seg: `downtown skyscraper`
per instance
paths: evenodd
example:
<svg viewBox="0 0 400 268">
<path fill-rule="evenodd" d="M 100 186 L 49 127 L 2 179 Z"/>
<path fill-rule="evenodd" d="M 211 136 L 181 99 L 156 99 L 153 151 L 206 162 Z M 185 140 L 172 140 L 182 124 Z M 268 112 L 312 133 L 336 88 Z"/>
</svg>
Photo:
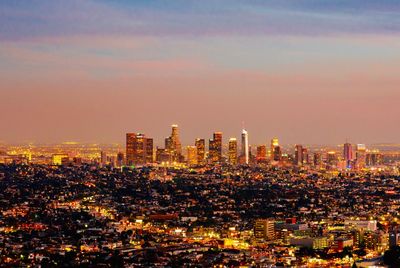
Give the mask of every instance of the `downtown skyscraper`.
<svg viewBox="0 0 400 268">
<path fill-rule="evenodd" d="M 343 156 L 345 161 L 346 167 L 346 168 L 350 168 L 352 167 L 353 155 L 353 149 L 351 144 L 349 143 L 345 143 L 343 149 Z"/>
<path fill-rule="evenodd" d="M 243 160 L 244 164 L 249 164 L 249 156 L 250 158 L 249 151 L 249 145 L 248 134 L 247 130 L 243 129 L 242 128 L 241 141 L 241 156 Z"/>
<path fill-rule="evenodd" d="M 138 133 L 126 133 L 126 165 L 130 166 L 135 165 L 143 165 L 147 163 L 153 163 L 153 138 L 147 138 L 144 134 Z"/>
<path fill-rule="evenodd" d="M 280 145 L 279 147 L 279 142 L 278 138 L 274 138 L 271 140 L 270 155 L 271 161 L 279 162 L 281 159 L 282 155 L 282 151 Z"/>
<path fill-rule="evenodd" d="M 205 139 L 196 138 L 195 142 L 197 157 L 197 164 L 200 165 L 204 165 L 205 163 Z"/>
<path fill-rule="evenodd" d="M 222 132 L 214 132 L 213 137 L 213 139 L 210 139 L 209 142 L 209 159 L 211 163 L 221 163 L 222 157 Z"/>
<path fill-rule="evenodd" d="M 178 125 L 175 124 L 171 126 L 172 130 L 171 135 L 165 139 L 165 148 L 170 155 L 171 157 L 171 161 L 175 161 L 180 162 L 183 160 L 182 150 L 182 146 L 180 141 Z"/>
<path fill-rule="evenodd" d="M 237 163 L 237 139 L 235 138 L 230 138 L 228 145 L 228 160 L 229 164 L 234 165 L 238 164 Z"/>
</svg>

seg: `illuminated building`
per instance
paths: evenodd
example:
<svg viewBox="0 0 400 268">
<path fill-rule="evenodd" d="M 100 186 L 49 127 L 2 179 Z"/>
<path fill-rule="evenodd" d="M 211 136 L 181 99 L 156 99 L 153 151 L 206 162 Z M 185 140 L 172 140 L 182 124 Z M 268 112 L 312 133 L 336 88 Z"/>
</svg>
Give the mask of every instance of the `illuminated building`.
<svg viewBox="0 0 400 268">
<path fill-rule="evenodd" d="M 303 164 L 304 158 L 304 154 L 303 156 L 304 151 L 303 150 L 303 146 L 301 145 L 296 145 L 295 148 L 295 155 L 294 164 L 298 166 L 300 166 Z"/>
<path fill-rule="evenodd" d="M 166 139 L 165 137 L 165 149 L 169 151 L 174 151 L 174 147 L 173 144 L 172 139 L 171 137 L 167 137 Z"/>
<path fill-rule="evenodd" d="M 229 140 L 228 149 L 228 160 L 231 165 L 236 165 L 237 163 L 237 142 L 236 138 L 232 138 Z"/>
<path fill-rule="evenodd" d="M 343 153 L 343 157 L 345 161 L 346 165 L 346 168 L 351 168 L 352 166 L 353 154 L 352 149 L 352 145 L 349 143 L 345 143 L 344 146 Z"/>
<path fill-rule="evenodd" d="M 382 154 L 378 151 L 380 150 L 371 150 L 373 151 L 368 151 L 366 155 L 366 165 L 370 167 L 372 166 L 376 166 L 381 164 L 382 162 Z"/>
<path fill-rule="evenodd" d="M 146 138 L 144 134 L 137 133 L 126 133 L 126 163 L 128 166 L 137 165 L 142 165 L 148 163 L 153 163 L 153 140 L 150 138 Z"/>
<path fill-rule="evenodd" d="M 308 149 L 307 148 L 303 148 L 302 151 L 302 160 L 303 164 L 309 164 L 310 160 L 309 162 L 309 158 Z"/>
<path fill-rule="evenodd" d="M 182 154 L 182 150 L 181 143 L 179 137 L 178 125 L 172 125 L 172 131 L 171 136 L 173 144 L 177 154 L 180 155 Z"/>
<path fill-rule="evenodd" d="M 197 164 L 200 165 L 204 165 L 205 161 L 205 141 L 206 140 L 197 138 L 195 141 L 195 143 L 197 154 Z"/>
<path fill-rule="evenodd" d="M 241 156 L 243 157 L 244 161 L 245 164 L 249 164 L 249 149 L 248 132 L 244 129 L 242 130 L 241 139 Z"/>
<path fill-rule="evenodd" d="M 264 240 L 266 241 L 273 240 L 275 237 L 275 221 L 271 219 L 257 219 L 254 225 L 254 235 L 256 239 Z"/>
<path fill-rule="evenodd" d="M 320 167 L 322 164 L 322 154 L 319 152 L 315 152 L 313 156 L 313 163 L 315 167 Z"/>
<path fill-rule="evenodd" d="M 146 163 L 153 163 L 154 161 L 154 154 L 153 139 L 151 138 L 146 138 L 145 147 L 145 155 Z"/>
<path fill-rule="evenodd" d="M 213 139 L 210 139 L 209 142 L 209 158 L 212 164 L 213 163 L 220 163 L 222 159 L 222 132 L 215 132 L 213 135 Z"/>
<path fill-rule="evenodd" d="M 329 243 L 328 244 L 328 239 L 325 237 L 292 237 L 294 238 L 290 238 L 290 244 L 296 246 L 309 248 L 316 249 L 323 249 L 328 247 Z"/>
<path fill-rule="evenodd" d="M 171 136 L 167 137 L 165 140 L 165 149 L 170 153 L 173 160 L 174 161 L 180 162 L 183 160 L 182 153 L 182 146 L 180 141 L 179 134 L 178 125 L 171 125 L 172 129 Z"/>
<path fill-rule="evenodd" d="M 333 166 L 337 165 L 338 158 L 336 154 L 337 153 L 333 151 L 329 151 L 327 154 L 327 160 L 326 160 L 328 165 Z"/>
<path fill-rule="evenodd" d="M 187 162 L 189 166 L 192 166 L 197 165 L 197 150 L 196 146 L 188 146 L 186 147 L 187 151 Z"/>
<path fill-rule="evenodd" d="M 257 162 L 262 163 L 266 162 L 267 158 L 267 146 L 265 145 L 259 145 L 261 146 L 257 146 L 257 151 L 256 158 Z"/>
<path fill-rule="evenodd" d="M 124 154 L 121 152 L 120 151 L 117 155 L 117 167 L 122 167 L 124 164 Z"/>
<path fill-rule="evenodd" d="M 364 168 L 366 165 L 366 148 L 365 144 L 357 144 L 356 149 L 356 163 L 358 168 Z"/>
<path fill-rule="evenodd" d="M 69 157 L 67 154 L 53 154 L 52 157 L 52 164 L 55 165 L 62 165 L 66 162 L 64 161 L 68 161 Z"/>
<path fill-rule="evenodd" d="M 101 151 L 101 157 L 100 162 L 101 160 L 101 165 L 105 166 L 106 164 L 107 166 L 107 154 L 103 151 Z"/>
<path fill-rule="evenodd" d="M 171 154 L 165 149 L 163 148 L 158 148 L 157 146 L 156 153 L 156 162 L 159 163 L 168 163 L 172 162 Z"/>
<path fill-rule="evenodd" d="M 271 141 L 271 161 L 281 161 L 282 155 L 281 147 L 279 145 L 279 140 L 277 138 L 273 138 Z"/>
</svg>

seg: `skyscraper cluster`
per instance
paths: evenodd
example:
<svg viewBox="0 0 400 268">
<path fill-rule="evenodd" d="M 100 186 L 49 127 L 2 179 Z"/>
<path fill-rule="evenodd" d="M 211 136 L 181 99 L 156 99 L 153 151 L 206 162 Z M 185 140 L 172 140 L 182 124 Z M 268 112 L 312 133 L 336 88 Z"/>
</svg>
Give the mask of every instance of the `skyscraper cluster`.
<svg viewBox="0 0 400 268">
<path fill-rule="evenodd" d="M 154 152 L 153 140 L 140 133 L 126 133 L 126 156 L 125 164 L 129 166 L 136 165 L 142 165 L 156 163 L 161 163 L 169 165 L 174 164 L 184 163 L 190 166 L 197 166 L 225 164 L 236 165 L 265 164 L 278 165 L 291 165 L 303 168 L 310 166 L 325 168 L 356 169 L 361 169 L 366 167 L 379 165 L 381 161 L 381 154 L 377 151 L 367 151 L 365 144 L 356 144 L 354 153 L 352 144 L 346 142 L 343 146 L 343 154 L 340 154 L 336 151 L 321 151 L 316 150 L 310 154 L 309 149 L 300 144 L 296 144 L 293 148 L 293 154 L 283 150 L 277 137 L 272 138 L 269 149 L 265 144 L 254 147 L 255 155 L 253 154 L 249 141 L 249 134 L 246 129 L 242 129 L 240 143 L 240 145 L 235 137 L 229 138 L 227 145 L 224 148 L 223 133 L 218 131 L 213 133 L 211 138 L 208 141 L 208 151 L 205 138 L 199 138 L 195 139 L 194 145 L 186 146 L 183 151 L 178 125 L 171 125 L 171 134 L 165 138 L 165 146 L 162 148 L 158 146 Z M 119 156 L 119 162 L 121 162 L 121 156 Z"/>
</svg>

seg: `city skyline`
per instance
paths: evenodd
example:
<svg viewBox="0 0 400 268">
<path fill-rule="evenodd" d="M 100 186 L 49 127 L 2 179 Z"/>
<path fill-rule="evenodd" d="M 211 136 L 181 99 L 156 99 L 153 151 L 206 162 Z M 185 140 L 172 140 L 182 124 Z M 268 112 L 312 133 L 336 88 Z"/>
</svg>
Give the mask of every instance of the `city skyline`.
<svg viewBox="0 0 400 268">
<path fill-rule="evenodd" d="M 260 143 L 270 136 L 277 136 L 286 143 L 337 144 L 346 139 L 368 143 L 399 142 L 400 125 L 398 121 L 400 92 L 398 88 L 400 25 L 399 20 L 400 4 L 393 1 L 332 1 L 325 3 L 313 1 L 208 1 L 200 3 L 194 1 L 71 1 L 36 1 L 0 2 L 0 33 L 0 113 L 2 117 L 0 140 L 6 142 L 58 142 L 68 140 L 105 143 L 123 142 L 123 132 L 140 131 L 156 137 L 166 136 L 165 129 L 172 121 L 183 127 L 182 140 L 186 144 L 195 136 L 207 137 L 210 132 L 220 130 L 233 137 L 244 120 L 254 142 Z"/>
<path fill-rule="evenodd" d="M 0 6 L 0 267 L 311 267 L 400 267 L 400 75 L 400 0 L 57 0 L 2 0 Z"/>
<path fill-rule="evenodd" d="M 31 140 L 17 141 L 10 141 L 0 140 L 0 144 L 7 145 L 37 145 L 76 144 L 83 144 L 115 145 L 124 146 L 126 139 L 126 134 L 134 134 L 147 136 L 150 134 L 152 141 L 154 138 L 154 147 L 163 147 L 168 138 L 168 128 L 173 127 L 178 127 L 181 129 L 180 125 L 174 123 L 169 125 L 164 128 L 165 136 L 155 136 L 150 133 L 142 131 L 139 131 L 132 129 L 125 133 L 121 133 L 121 137 L 118 141 L 106 142 L 100 142 L 92 139 L 85 141 L 77 139 L 61 140 L 50 141 L 44 142 Z M 204 136 L 193 134 L 195 136 L 187 137 L 187 135 L 183 135 L 181 146 L 189 146 L 194 144 L 196 140 L 201 139 L 209 141 L 208 139 L 212 140 L 213 133 L 219 133 L 223 134 L 222 145 L 226 147 L 231 139 L 239 140 L 241 146 L 243 139 L 243 130 L 246 134 L 249 146 L 254 145 L 267 145 L 271 142 L 273 142 L 278 139 L 282 141 L 279 137 L 273 135 L 271 136 L 264 135 L 263 139 L 254 140 L 248 138 L 250 132 L 246 129 L 242 129 L 238 128 L 232 135 L 227 135 L 225 131 L 208 130 Z M 283 141 L 281 144 L 285 147 L 300 144 L 310 146 L 323 147 L 328 148 L 334 146 L 342 146 L 347 143 L 351 143 L 355 145 L 386 146 L 400 146 L 400 143 L 394 142 L 372 142 L 368 143 L 358 140 L 351 140 L 347 138 L 335 143 L 329 142 L 314 143 L 302 142 L 291 142 Z M 240 148 L 241 153 L 244 148 Z M 182 133 L 186 133 L 184 129 Z M 259 137 L 263 135 L 255 135 Z"/>
</svg>

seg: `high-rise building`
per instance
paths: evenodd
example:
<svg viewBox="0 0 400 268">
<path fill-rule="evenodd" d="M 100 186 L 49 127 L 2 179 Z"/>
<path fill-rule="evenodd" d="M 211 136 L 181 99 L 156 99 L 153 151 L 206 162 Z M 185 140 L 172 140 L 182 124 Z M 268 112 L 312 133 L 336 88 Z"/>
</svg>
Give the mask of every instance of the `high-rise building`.
<svg viewBox="0 0 400 268">
<path fill-rule="evenodd" d="M 146 163 L 153 163 L 154 161 L 154 152 L 153 139 L 151 138 L 146 138 L 145 147 L 145 159 Z"/>
<path fill-rule="evenodd" d="M 304 150 L 303 152 L 303 146 L 301 145 L 296 145 L 295 147 L 295 151 L 294 164 L 298 166 L 301 166 L 302 165 L 304 160 L 303 154 Z"/>
<path fill-rule="evenodd" d="M 281 161 L 282 155 L 282 151 L 280 145 L 279 147 L 279 142 L 278 138 L 273 138 L 271 141 L 271 161 Z"/>
<path fill-rule="evenodd" d="M 357 144 L 356 149 L 356 164 L 358 169 L 360 169 L 365 168 L 366 164 L 366 145 L 364 144 Z"/>
<path fill-rule="evenodd" d="M 125 160 L 127 166 L 133 165 L 135 160 L 135 155 L 137 155 L 137 151 L 136 138 L 137 134 L 135 133 L 127 133 L 126 136 L 126 162 Z"/>
<path fill-rule="evenodd" d="M 197 147 L 195 146 L 187 146 L 187 162 L 189 166 L 193 166 L 197 165 Z"/>
<path fill-rule="evenodd" d="M 257 146 L 257 150 L 256 159 L 258 163 L 262 163 L 266 162 L 267 158 L 267 146 L 265 145 L 259 145 L 261 146 Z"/>
<path fill-rule="evenodd" d="M 182 147 L 179 136 L 178 125 L 175 125 L 175 124 L 171 126 L 172 128 L 171 138 L 173 143 L 174 148 L 177 154 L 178 155 L 182 155 Z"/>
<path fill-rule="evenodd" d="M 197 154 L 197 164 L 200 165 L 204 165 L 205 161 L 205 141 L 206 140 L 197 138 L 195 141 L 195 143 Z"/>
<path fill-rule="evenodd" d="M 120 151 L 117 155 L 117 167 L 122 167 L 124 164 L 124 154 L 121 152 Z"/>
<path fill-rule="evenodd" d="M 171 137 L 166 137 L 165 140 L 165 150 L 171 151 L 171 152 L 175 153 L 175 152 L 172 139 Z"/>
<path fill-rule="evenodd" d="M 102 151 L 101 152 L 101 158 L 100 156 L 101 165 L 103 166 L 107 165 L 107 156 L 106 152 Z"/>
<path fill-rule="evenodd" d="M 302 163 L 305 165 L 310 163 L 308 149 L 306 148 L 301 149 L 303 150 L 302 153 Z"/>
<path fill-rule="evenodd" d="M 382 154 L 378 151 L 380 150 L 370 150 L 372 151 L 368 151 L 366 155 L 366 165 L 371 167 L 372 166 L 376 166 L 381 164 L 382 162 Z"/>
<path fill-rule="evenodd" d="M 228 160 L 231 165 L 236 165 L 237 163 L 237 142 L 236 138 L 232 138 L 229 140 L 228 149 Z"/>
<path fill-rule="evenodd" d="M 244 129 L 242 130 L 241 139 L 241 156 L 243 157 L 244 161 L 245 164 L 249 164 L 249 149 L 248 132 Z"/>
<path fill-rule="evenodd" d="M 313 159 L 313 163 L 315 167 L 320 167 L 322 164 L 322 154 L 319 152 L 314 152 Z"/>
<path fill-rule="evenodd" d="M 173 162 L 172 159 L 171 155 L 168 151 L 167 149 L 163 148 L 158 148 L 157 146 L 156 151 L 156 159 L 157 163 L 169 163 Z"/>
<path fill-rule="evenodd" d="M 170 136 L 165 139 L 165 148 L 167 152 L 171 154 L 171 157 L 173 161 L 181 162 L 182 158 L 182 147 L 179 136 L 179 132 L 178 125 L 173 124 L 175 125 L 170 126 L 172 127 L 172 131 Z"/>
<path fill-rule="evenodd" d="M 215 132 L 213 135 L 213 139 L 210 139 L 209 142 L 209 157 L 211 162 L 214 163 L 220 163 L 222 159 L 222 132 Z"/>
<path fill-rule="evenodd" d="M 136 133 L 126 133 L 126 163 L 128 166 L 135 165 L 142 165 L 148 163 L 153 163 L 153 140 L 149 138 L 146 138 L 144 134 Z"/>
<path fill-rule="evenodd" d="M 332 166 L 336 166 L 338 161 L 338 156 L 337 158 L 336 152 L 332 151 L 328 151 L 330 152 L 327 152 L 326 161 L 328 165 Z"/>
<path fill-rule="evenodd" d="M 272 240 L 275 238 L 275 224 L 274 220 L 270 219 L 257 219 L 254 225 L 254 235 L 256 239 L 263 240 L 267 241 Z"/>
<path fill-rule="evenodd" d="M 346 164 L 346 168 L 351 168 L 352 166 L 353 155 L 352 146 L 350 143 L 346 143 L 344 144 L 343 155 Z"/>
</svg>

